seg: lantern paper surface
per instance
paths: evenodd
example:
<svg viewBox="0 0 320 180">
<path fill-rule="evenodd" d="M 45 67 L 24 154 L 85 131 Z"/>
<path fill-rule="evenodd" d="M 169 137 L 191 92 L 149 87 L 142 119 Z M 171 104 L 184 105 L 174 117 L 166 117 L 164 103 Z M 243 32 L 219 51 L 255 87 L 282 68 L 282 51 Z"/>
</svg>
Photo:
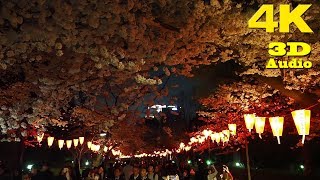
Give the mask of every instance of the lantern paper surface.
<svg viewBox="0 0 320 180">
<path fill-rule="evenodd" d="M 44 136 L 44 133 L 39 134 L 37 135 L 37 139 L 38 143 L 42 143 L 41 142 Z"/>
<path fill-rule="evenodd" d="M 61 150 L 64 145 L 64 140 L 58 140 L 58 145 L 60 149 Z"/>
<path fill-rule="evenodd" d="M 106 152 L 108 151 L 108 147 L 104 146 L 104 147 L 103 151 Z"/>
<path fill-rule="evenodd" d="M 95 146 L 96 145 L 92 144 L 91 143 L 90 148 L 92 151 L 95 151 Z"/>
<path fill-rule="evenodd" d="M 269 120 L 272 130 L 273 135 L 277 137 L 278 141 L 278 144 L 280 144 L 280 138 L 278 137 L 282 136 L 283 131 L 284 117 L 270 117 Z"/>
<path fill-rule="evenodd" d="M 220 134 L 218 133 L 214 133 L 215 139 L 216 142 L 219 143 L 220 143 Z"/>
<path fill-rule="evenodd" d="M 215 141 L 215 137 L 214 133 L 210 135 L 211 141 L 214 142 Z"/>
<path fill-rule="evenodd" d="M 79 143 L 82 145 L 84 142 L 84 137 L 79 137 Z"/>
<path fill-rule="evenodd" d="M 255 125 L 256 133 L 258 133 L 260 138 L 262 138 L 261 135 L 264 131 L 265 124 L 266 118 L 267 117 L 255 117 Z"/>
<path fill-rule="evenodd" d="M 206 139 L 207 138 L 212 134 L 212 131 L 210 130 L 205 130 L 202 132 Z"/>
<path fill-rule="evenodd" d="M 92 143 L 93 142 L 89 141 L 87 143 L 88 148 L 91 149 Z"/>
<path fill-rule="evenodd" d="M 228 130 L 223 130 L 222 132 L 224 135 L 225 141 L 229 141 L 230 137 L 230 131 Z"/>
<path fill-rule="evenodd" d="M 185 144 L 184 143 L 180 143 L 180 149 L 184 150 Z"/>
<path fill-rule="evenodd" d="M 203 143 L 204 142 L 206 138 L 202 136 L 203 137 L 201 137 L 198 139 L 199 143 Z"/>
<path fill-rule="evenodd" d="M 95 150 L 98 151 L 100 150 L 100 145 L 96 145 Z"/>
<path fill-rule="evenodd" d="M 246 126 L 246 127 L 249 131 L 250 133 L 253 128 L 254 128 L 255 118 L 255 114 L 244 114 L 244 118 Z"/>
<path fill-rule="evenodd" d="M 294 121 L 296 127 L 299 135 L 309 135 L 310 127 L 310 123 L 311 111 L 309 110 L 295 110 L 297 111 L 293 111 L 292 114 Z"/>
<path fill-rule="evenodd" d="M 302 144 L 304 144 L 306 134 L 307 135 L 309 135 L 310 128 L 310 124 L 311 112 L 312 111 L 303 109 L 301 110 L 297 110 L 292 112 L 292 114 L 296 128 L 297 128 L 298 134 L 303 136 L 302 139 Z"/>
<path fill-rule="evenodd" d="M 70 149 L 72 145 L 72 140 L 66 140 L 66 145 L 68 149 Z"/>
<path fill-rule="evenodd" d="M 53 145 L 54 137 L 48 137 L 47 140 L 48 146 L 51 147 Z"/>
<path fill-rule="evenodd" d="M 186 146 L 185 149 L 185 151 L 189 151 L 191 148 L 191 146 Z"/>
<path fill-rule="evenodd" d="M 73 139 L 74 148 L 75 147 L 77 147 L 79 142 L 79 139 Z"/>
<path fill-rule="evenodd" d="M 228 124 L 228 127 L 231 135 L 234 135 L 232 136 L 236 135 L 236 124 Z"/>
<path fill-rule="evenodd" d="M 197 138 L 193 137 L 191 139 L 190 137 L 190 142 L 193 143 L 194 143 L 198 142 Z"/>
</svg>

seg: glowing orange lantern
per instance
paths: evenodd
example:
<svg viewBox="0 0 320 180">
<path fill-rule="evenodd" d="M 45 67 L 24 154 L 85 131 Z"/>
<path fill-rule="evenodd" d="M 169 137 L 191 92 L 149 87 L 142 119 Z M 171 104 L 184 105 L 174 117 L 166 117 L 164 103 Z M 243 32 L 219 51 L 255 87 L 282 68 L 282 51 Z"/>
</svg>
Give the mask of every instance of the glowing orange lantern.
<svg viewBox="0 0 320 180">
<path fill-rule="evenodd" d="M 262 138 L 261 135 L 264 131 L 265 124 L 266 118 L 267 117 L 255 117 L 255 125 L 256 133 L 258 133 L 260 138 Z"/>
<path fill-rule="evenodd" d="M 93 142 L 89 141 L 87 143 L 88 149 L 91 149 L 92 143 Z"/>
<path fill-rule="evenodd" d="M 280 136 L 282 136 L 283 131 L 284 117 L 270 117 L 269 120 L 272 130 L 274 136 L 276 136 L 278 141 L 278 144 L 280 144 Z"/>
<path fill-rule="evenodd" d="M 48 146 L 51 147 L 53 145 L 54 137 L 48 137 L 47 140 Z"/>
<path fill-rule="evenodd" d="M 204 142 L 206 138 L 203 136 L 202 136 L 198 138 L 198 142 L 200 143 L 203 143 Z"/>
<path fill-rule="evenodd" d="M 96 145 L 95 148 L 96 151 L 99 151 L 100 149 L 100 145 Z"/>
<path fill-rule="evenodd" d="M 214 143 L 215 139 L 215 136 L 213 132 L 210 136 L 212 142 Z"/>
<path fill-rule="evenodd" d="M 68 149 L 70 149 L 72 145 L 72 140 L 66 140 L 66 145 Z"/>
<path fill-rule="evenodd" d="M 199 142 L 198 141 L 198 139 L 194 137 L 192 137 L 191 139 L 190 137 L 190 142 L 191 144 Z"/>
<path fill-rule="evenodd" d="M 222 132 L 224 136 L 225 142 L 228 142 L 230 138 L 230 131 L 228 130 L 223 130 Z"/>
<path fill-rule="evenodd" d="M 250 133 L 252 129 L 253 129 L 255 121 L 255 114 L 244 114 L 244 118 L 246 126 L 246 127 L 249 131 Z"/>
<path fill-rule="evenodd" d="M 228 127 L 231 135 L 235 136 L 236 135 L 236 131 L 237 127 L 236 124 L 228 124 Z"/>
<path fill-rule="evenodd" d="M 93 151 L 95 151 L 95 144 L 91 144 L 90 149 Z"/>
<path fill-rule="evenodd" d="M 294 121 L 296 127 L 299 135 L 302 135 L 302 144 L 304 144 L 305 136 L 308 135 L 309 135 L 310 128 L 310 124 L 311 112 L 312 111 L 303 109 L 301 110 L 297 110 L 292 112 L 292 114 Z"/>
<path fill-rule="evenodd" d="M 210 130 L 205 130 L 201 133 L 205 136 L 205 140 L 206 139 L 212 134 L 212 131 Z"/>
<path fill-rule="evenodd" d="M 104 147 L 103 151 L 106 152 L 108 151 L 108 147 L 104 146 Z"/>
<path fill-rule="evenodd" d="M 79 143 L 82 145 L 84 142 L 84 137 L 79 137 Z"/>
<path fill-rule="evenodd" d="M 185 144 L 184 143 L 180 143 L 180 149 L 183 150 L 184 150 L 185 146 Z"/>
<path fill-rule="evenodd" d="M 214 133 L 215 139 L 215 140 L 219 145 L 220 141 L 220 134 L 218 133 Z"/>
<path fill-rule="evenodd" d="M 73 139 L 74 148 L 75 147 L 77 147 L 79 142 L 79 139 Z"/>
<path fill-rule="evenodd" d="M 41 142 L 44 136 L 44 133 L 41 133 L 37 135 L 37 139 L 38 143 L 42 143 Z"/>
<path fill-rule="evenodd" d="M 64 145 L 64 140 L 58 140 L 58 145 L 60 149 L 61 150 Z"/>
</svg>

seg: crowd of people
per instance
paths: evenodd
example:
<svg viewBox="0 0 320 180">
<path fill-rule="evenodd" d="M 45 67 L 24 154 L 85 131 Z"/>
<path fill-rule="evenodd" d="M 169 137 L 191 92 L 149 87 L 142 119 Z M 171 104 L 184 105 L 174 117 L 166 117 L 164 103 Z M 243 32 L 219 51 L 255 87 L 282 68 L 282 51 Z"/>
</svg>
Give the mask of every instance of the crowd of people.
<svg viewBox="0 0 320 180">
<path fill-rule="evenodd" d="M 103 165 L 98 167 L 84 169 L 81 174 L 76 171 L 77 168 L 72 168 L 71 166 L 67 166 L 61 169 L 59 174 L 56 176 L 52 173 L 48 165 L 44 163 L 40 169 L 33 167 L 30 172 L 24 176 L 24 180 L 181 180 L 207 180 L 234 180 L 227 166 L 223 165 L 222 170 L 220 174 L 214 165 L 202 167 L 197 167 L 188 165 L 184 166 L 178 165 L 170 160 L 169 162 L 160 164 L 161 163 L 132 163 L 128 162 L 124 163 L 119 163 Z"/>
</svg>

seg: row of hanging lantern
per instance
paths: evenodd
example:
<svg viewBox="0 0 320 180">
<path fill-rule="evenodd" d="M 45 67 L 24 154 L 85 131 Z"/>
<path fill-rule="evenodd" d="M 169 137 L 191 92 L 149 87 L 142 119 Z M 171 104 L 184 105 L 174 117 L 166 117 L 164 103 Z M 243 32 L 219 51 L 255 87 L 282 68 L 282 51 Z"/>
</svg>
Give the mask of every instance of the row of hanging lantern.
<svg viewBox="0 0 320 180">
<path fill-rule="evenodd" d="M 63 147 L 65 143 L 66 145 L 69 150 L 72 146 L 72 142 L 75 148 L 76 147 L 77 147 L 80 142 L 81 146 L 84 142 L 84 137 L 79 137 L 79 138 L 71 140 L 58 140 L 58 146 L 61 150 Z M 51 136 L 50 135 L 47 139 L 47 143 L 50 148 L 53 144 L 55 138 Z M 40 143 L 41 142 L 44 135 L 43 132 L 42 134 L 37 136 L 37 141 Z"/>
<path fill-rule="evenodd" d="M 84 142 L 84 137 L 79 137 L 79 138 L 71 140 L 65 140 L 59 139 L 58 142 L 58 146 L 60 150 L 63 148 L 64 144 L 66 144 L 66 146 L 69 150 L 72 146 L 73 143 L 74 147 L 77 147 L 80 142 L 80 144 L 81 146 Z M 48 146 L 51 147 L 54 141 L 54 137 L 49 137 L 47 138 Z"/>
<path fill-rule="evenodd" d="M 74 147 L 76 147 L 80 144 L 81 145 L 83 145 L 84 141 L 84 137 L 78 137 L 80 138 L 69 140 L 65 140 L 59 139 L 58 142 L 58 146 L 60 150 L 64 147 L 65 144 L 68 149 L 70 149 L 72 147 L 72 143 Z M 88 149 L 89 149 L 94 152 L 99 152 L 100 148 L 100 145 L 94 144 L 90 141 L 88 141 L 87 144 Z M 51 136 L 50 135 L 47 139 L 47 143 L 50 148 L 53 144 L 55 138 Z M 41 142 L 44 135 L 43 133 L 37 136 L 37 140 L 39 143 Z M 112 148 L 112 146 L 106 147 L 108 146 L 104 146 L 104 147 L 103 151 L 106 152 Z"/>
<path fill-rule="evenodd" d="M 213 132 L 212 130 L 208 130 L 208 129 L 202 131 L 201 135 L 197 135 L 196 137 L 191 137 L 189 142 L 186 144 L 182 142 L 180 144 L 178 148 L 174 150 L 170 151 L 167 149 L 164 151 L 155 151 L 152 153 L 143 153 L 134 155 L 134 157 L 138 158 L 149 157 L 165 157 L 169 155 L 171 157 L 172 152 L 180 153 L 184 151 L 186 152 L 190 150 L 191 150 L 193 144 L 200 143 L 200 144 L 204 142 L 210 137 L 212 142 L 216 142 L 219 144 L 220 142 L 225 143 L 229 141 L 231 135 L 235 137 L 237 130 L 237 125 L 235 124 L 228 124 L 228 129 L 224 130 L 220 132 Z M 127 158 L 132 156 L 126 156 L 122 154 L 120 150 L 112 150 L 112 154 L 119 157 L 120 158 Z"/>
<path fill-rule="evenodd" d="M 236 124 L 228 124 L 228 129 L 223 130 L 220 132 L 213 132 L 212 130 L 208 130 L 208 129 L 202 131 L 202 135 L 198 135 L 195 137 L 191 137 L 189 143 L 187 144 L 192 145 L 198 143 L 202 144 L 204 142 L 210 137 L 210 138 L 212 142 L 216 142 L 218 145 L 221 141 L 223 144 L 223 145 L 230 140 L 230 136 L 236 136 L 237 126 Z"/>
<path fill-rule="evenodd" d="M 296 110 L 291 113 L 296 127 L 299 135 L 302 135 L 302 144 L 304 144 L 306 134 L 307 135 L 309 135 L 310 125 L 311 112 L 312 111 L 303 109 L 301 110 Z M 262 138 L 261 135 L 264 131 L 266 117 L 258 117 L 254 114 L 245 114 L 244 117 L 246 127 L 251 133 L 251 131 L 255 126 L 256 133 L 258 133 L 260 138 Z M 282 136 L 283 130 L 284 121 L 284 117 L 269 117 L 269 120 L 273 135 L 278 138 L 277 139 L 279 145 L 280 143 L 280 137 Z"/>
<path fill-rule="evenodd" d="M 143 153 L 135 155 L 133 156 L 137 158 L 150 157 L 167 157 L 169 155 L 171 159 L 171 154 L 174 152 L 167 149 L 164 151 L 155 151 L 152 153 Z"/>
</svg>

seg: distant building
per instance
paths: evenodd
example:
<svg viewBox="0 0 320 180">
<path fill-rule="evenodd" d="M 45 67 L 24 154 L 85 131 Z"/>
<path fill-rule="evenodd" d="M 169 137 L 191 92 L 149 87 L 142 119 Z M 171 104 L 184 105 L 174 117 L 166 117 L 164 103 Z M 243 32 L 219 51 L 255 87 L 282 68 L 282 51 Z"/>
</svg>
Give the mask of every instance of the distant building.
<svg viewBox="0 0 320 180">
<path fill-rule="evenodd" d="M 177 113 L 179 109 L 177 105 L 154 105 L 150 107 L 148 107 L 148 112 L 145 116 L 145 118 L 154 118 L 157 114 L 162 113 L 168 114 L 166 113 L 169 111 L 177 111 Z"/>
</svg>

